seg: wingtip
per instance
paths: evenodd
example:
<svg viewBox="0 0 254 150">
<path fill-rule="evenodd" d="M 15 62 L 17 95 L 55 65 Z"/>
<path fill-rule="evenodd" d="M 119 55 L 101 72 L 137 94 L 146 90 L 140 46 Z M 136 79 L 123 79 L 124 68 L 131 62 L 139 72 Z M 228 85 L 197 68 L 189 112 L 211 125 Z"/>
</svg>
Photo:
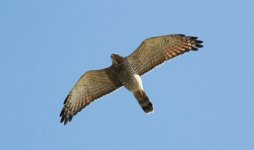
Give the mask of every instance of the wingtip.
<svg viewBox="0 0 254 150">
<path fill-rule="evenodd" d="M 202 44 L 203 42 L 203 41 L 197 38 L 199 37 L 195 36 L 187 36 L 184 34 L 175 34 L 175 36 L 179 36 L 189 40 L 193 42 L 194 46 L 192 46 L 191 50 L 196 51 L 200 48 L 204 47 L 203 46 Z"/>
<path fill-rule="evenodd" d="M 203 47 L 202 42 L 203 44 L 203 41 L 198 39 L 198 37 L 194 36 L 187 36 L 188 39 L 192 40 L 194 45 L 192 46 L 192 50 L 195 51 L 199 50 L 198 49 Z"/>
<path fill-rule="evenodd" d="M 184 34 L 176 34 L 177 36 L 181 36 L 182 37 L 186 35 Z"/>
<path fill-rule="evenodd" d="M 196 43 L 201 44 L 204 42 L 200 40 L 195 40 Z"/>
<path fill-rule="evenodd" d="M 65 115 L 67 116 L 62 116 L 61 121 L 60 119 L 60 123 L 63 123 L 65 126 L 69 121 L 70 123 L 73 117 L 69 115 Z"/>
<path fill-rule="evenodd" d="M 69 98 L 70 94 L 68 94 L 63 103 L 64 105 L 66 103 Z"/>
<path fill-rule="evenodd" d="M 63 116 L 60 121 L 61 124 L 64 120 L 65 120 Z"/>
<path fill-rule="evenodd" d="M 62 117 L 64 112 L 64 110 L 63 108 L 59 116 L 60 117 Z"/>
<path fill-rule="evenodd" d="M 197 44 L 196 43 L 196 47 L 201 48 L 203 47 L 203 45 Z"/>
<path fill-rule="evenodd" d="M 68 122 L 68 120 L 64 120 L 64 124 L 65 126 Z"/>
<path fill-rule="evenodd" d="M 193 40 L 197 40 L 199 38 L 195 36 L 189 36 L 187 37 Z"/>
<path fill-rule="evenodd" d="M 60 123 L 64 123 L 65 126 L 68 122 L 72 122 L 71 121 L 73 117 L 74 116 L 70 114 L 69 111 L 66 111 L 66 108 L 65 105 L 61 112 L 59 116 L 61 117 L 60 122 Z"/>
</svg>

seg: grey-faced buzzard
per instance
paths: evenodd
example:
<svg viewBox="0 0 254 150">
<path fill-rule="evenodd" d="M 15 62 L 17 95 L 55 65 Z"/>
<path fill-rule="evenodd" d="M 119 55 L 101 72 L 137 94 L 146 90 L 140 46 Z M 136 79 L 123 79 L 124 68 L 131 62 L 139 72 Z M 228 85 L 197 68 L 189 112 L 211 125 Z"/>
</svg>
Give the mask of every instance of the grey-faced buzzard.
<svg viewBox="0 0 254 150">
<path fill-rule="evenodd" d="M 153 106 L 144 90 L 142 85 L 142 81 L 140 76 L 144 74 L 158 65 L 170 59 L 189 51 L 196 51 L 203 46 L 201 41 L 197 37 L 187 36 L 180 34 L 176 34 L 172 35 L 169 35 L 154 37 L 144 40 L 138 48 L 130 55 L 126 57 L 123 57 L 117 54 L 111 54 L 112 61 L 112 65 L 109 67 L 104 69 L 87 71 L 77 82 L 69 93 L 64 102 L 64 106 L 60 114 L 61 120 L 65 124 L 71 121 L 74 115 L 75 115 L 85 107 L 95 100 L 113 91 L 122 86 L 123 86 L 133 93 L 139 104 L 145 113 L 153 112 Z"/>
</svg>

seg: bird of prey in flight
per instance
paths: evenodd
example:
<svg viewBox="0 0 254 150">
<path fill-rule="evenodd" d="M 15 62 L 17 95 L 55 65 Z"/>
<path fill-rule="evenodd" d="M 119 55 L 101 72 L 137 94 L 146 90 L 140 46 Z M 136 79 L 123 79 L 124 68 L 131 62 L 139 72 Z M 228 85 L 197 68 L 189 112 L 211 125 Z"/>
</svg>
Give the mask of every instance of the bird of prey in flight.
<svg viewBox="0 0 254 150">
<path fill-rule="evenodd" d="M 80 77 L 80 78 L 69 93 L 65 99 L 63 108 L 60 114 L 61 120 L 65 125 L 72 120 L 73 116 L 95 100 L 113 91 L 122 86 L 126 88 L 131 92 L 132 92 L 137 101 L 145 113 L 153 112 L 153 106 L 144 90 L 142 83 L 141 76 L 164 62 L 186 52 L 192 51 L 196 51 L 203 46 L 201 41 L 196 37 L 190 36 L 186 36 L 182 34 L 174 34 L 170 35 L 167 35 L 149 38 L 143 41 L 137 49 L 133 53 L 126 57 L 123 57 L 117 54 L 111 54 L 112 64 L 110 67 L 99 70 L 94 70 L 88 71 Z"/>
</svg>

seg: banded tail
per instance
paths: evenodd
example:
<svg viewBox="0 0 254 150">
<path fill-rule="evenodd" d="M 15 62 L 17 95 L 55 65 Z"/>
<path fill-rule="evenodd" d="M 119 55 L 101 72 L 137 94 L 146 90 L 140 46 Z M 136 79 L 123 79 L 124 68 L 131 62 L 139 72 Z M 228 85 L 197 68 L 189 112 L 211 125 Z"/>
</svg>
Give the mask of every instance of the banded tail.
<svg viewBox="0 0 254 150">
<path fill-rule="evenodd" d="M 153 112 L 153 106 L 146 94 L 145 91 L 141 90 L 136 90 L 138 91 L 134 91 L 133 93 L 135 97 L 145 113 L 148 113 Z"/>
</svg>

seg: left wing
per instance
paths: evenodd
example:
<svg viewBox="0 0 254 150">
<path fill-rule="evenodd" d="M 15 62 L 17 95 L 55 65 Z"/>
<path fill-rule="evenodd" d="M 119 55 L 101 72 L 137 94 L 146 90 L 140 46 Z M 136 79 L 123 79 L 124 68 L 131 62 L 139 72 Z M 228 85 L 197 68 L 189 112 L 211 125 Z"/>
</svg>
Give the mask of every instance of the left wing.
<svg viewBox="0 0 254 150">
<path fill-rule="evenodd" d="M 168 60 L 184 53 L 192 50 L 195 51 L 199 48 L 203 47 L 203 45 L 201 45 L 203 41 L 197 40 L 198 38 L 197 37 L 187 36 L 180 34 L 174 34 L 172 35 L 168 35 L 150 38 L 143 41 L 139 47 L 130 55 L 127 58 L 132 65 L 137 70 L 139 75 L 143 75 L 144 74 L 158 65 Z"/>
</svg>

